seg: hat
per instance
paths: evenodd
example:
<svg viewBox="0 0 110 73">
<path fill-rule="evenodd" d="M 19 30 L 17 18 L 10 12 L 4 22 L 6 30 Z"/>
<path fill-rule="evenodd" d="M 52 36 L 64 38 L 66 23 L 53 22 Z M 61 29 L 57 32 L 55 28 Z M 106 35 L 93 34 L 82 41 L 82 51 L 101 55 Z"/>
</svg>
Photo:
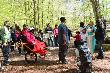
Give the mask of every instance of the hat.
<svg viewBox="0 0 110 73">
<path fill-rule="evenodd" d="M 65 21 L 66 20 L 65 17 L 62 17 L 61 16 L 60 21 Z"/>
</svg>

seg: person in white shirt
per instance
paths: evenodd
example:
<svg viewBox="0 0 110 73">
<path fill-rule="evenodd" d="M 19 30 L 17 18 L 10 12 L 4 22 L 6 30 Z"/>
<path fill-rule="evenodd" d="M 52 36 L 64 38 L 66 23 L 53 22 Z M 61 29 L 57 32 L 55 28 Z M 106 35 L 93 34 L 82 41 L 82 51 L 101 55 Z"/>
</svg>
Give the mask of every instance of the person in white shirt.
<svg viewBox="0 0 110 73">
<path fill-rule="evenodd" d="M 82 41 L 87 41 L 87 37 L 86 28 L 83 28 L 82 31 L 81 37 Z"/>
</svg>

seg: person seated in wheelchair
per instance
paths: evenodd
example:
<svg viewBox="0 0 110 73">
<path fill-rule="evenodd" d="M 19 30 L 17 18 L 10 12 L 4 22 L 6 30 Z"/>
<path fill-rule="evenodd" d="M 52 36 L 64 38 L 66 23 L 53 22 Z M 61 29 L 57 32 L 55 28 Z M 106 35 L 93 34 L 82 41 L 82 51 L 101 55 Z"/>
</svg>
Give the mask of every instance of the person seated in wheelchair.
<svg viewBox="0 0 110 73">
<path fill-rule="evenodd" d="M 87 44 L 87 40 L 86 29 L 83 29 L 81 35 L 79 31 L 76 32 L 76 36 L 74 37 L 75 39 L 74 43 L 76 48 L 75 50 L 76 58 L 76 62 L 78 67 L 79 73 L 91 73 L 91 67 L 92 69 L 91 63 L 92 65 L 92 60 L 91 56 L 89 52 L 90 52 L 88 47 Z"/>
<path fill-rule="evenodd" d="M 84 58 L 85 55 L 88 55 L 90 57 L 89 55 L 91 54 L 89 53 L 90 51 L 87 45 L 87 36 L 85 27 L 82 31 L 82 34 L 80 36 L 80 32 L 77 31 L 76 34 L 78 35 L 75 36 L 77 40 L 75 40 L 75 44 L 76 48 L 75 51 L 77 59 L 78 58 Z M 91 61 L 91 59 L 87 59 L 90 61 Z"/>
<path fill-rule="evenodd" d="M 78 49 L 77 48 L 78 52 L 77 50 L 78 54 L 77 58 L 79 59 L 79 60 L 81 64 L 80 65 L 79 63 L 80 67 L 84 67 L 85 69 L 89 68 L 93 68 L 90 66 L 92 62 L 92 58 L 90 52 L 90 51 L 87 44 L 87 36 L 85 27 L 82 31 L 81 37 L 81 41 L 79 45 L 80 45 Z"/>
<path fill-rule="evenodd" d="M 29 30 L 26 24 L 24 24 L 23 27 L 22 34 L 24 38 L 23 39 L 26 44 L 27 42 L 26 46 L 30 47 L 28 49 L 30 48 L 32 50 L 36 53 L 39 53 L 41 55 L 46 55 L 46 52 L 48 51 L 45 50 L 46 46 L 44 42 L 40 42 L 39 40 L 35 39 L 34 33 L 33 35 L 34 30 L 29 31 Z"/>
</svg>

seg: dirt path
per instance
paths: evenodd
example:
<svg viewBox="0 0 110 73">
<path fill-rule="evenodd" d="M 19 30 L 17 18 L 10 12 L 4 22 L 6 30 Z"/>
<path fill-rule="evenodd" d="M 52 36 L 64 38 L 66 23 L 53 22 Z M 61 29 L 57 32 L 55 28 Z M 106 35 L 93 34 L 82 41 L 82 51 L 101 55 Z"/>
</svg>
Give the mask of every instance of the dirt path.
<svg viewBox="0 0 110 73">
<path fill-rule="evenodd" d="M 58 57 L 58 48 L 57 50 L 53 50 L 49 51 L 49 52 L 48 56 L 45 61 L 40 61 L 36 64 L 32 63 L 33 64 L 27 64 L 24 60 L 24 56 L 20 56 L 16 54 L 13 54 L 13 57 L 11 57 L 11 61 L 12 61 L 10 65 L 6 67 L 7 69 L 7 70 L 3 72 L 2 70 L 1 73 L 76 73 L 76 66 L 75 62 L 74 58 L 75 59 L 74 55 L 74 51 L 73 49 L 69 49 L 69 50 L 68 54 L 67 59 L 69 63 L 65 65 L 59 64 L 57 63 Z M 93 70 L 94 72 L 92 73 L 110 73 L 110 52 L 106 52 L 105 55 L 105 59 L 101 60 L 96 60 L 98 59 L 93 60 Z"/>
</svg>

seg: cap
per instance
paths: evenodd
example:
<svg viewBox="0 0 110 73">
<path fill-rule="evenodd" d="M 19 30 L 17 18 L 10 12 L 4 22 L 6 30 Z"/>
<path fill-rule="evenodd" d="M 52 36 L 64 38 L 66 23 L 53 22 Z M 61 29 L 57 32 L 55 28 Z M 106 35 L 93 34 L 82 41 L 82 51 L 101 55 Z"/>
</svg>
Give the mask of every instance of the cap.
<svg viewBox="0 0 110 73">
<path fill-rule="evenodd" d="M 62 17 L 61 16 L 60 21 L 65 21 L 66 20 L 65 17 Z"/>
</svg>

